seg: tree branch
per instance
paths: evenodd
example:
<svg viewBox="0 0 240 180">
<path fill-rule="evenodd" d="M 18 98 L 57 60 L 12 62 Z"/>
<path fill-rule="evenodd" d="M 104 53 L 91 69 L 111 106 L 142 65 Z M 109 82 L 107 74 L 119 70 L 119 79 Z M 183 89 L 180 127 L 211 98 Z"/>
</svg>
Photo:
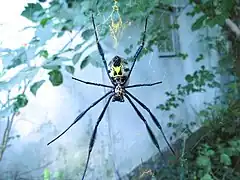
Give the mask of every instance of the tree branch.
<svg viewBox="0 0 240 180">
<path fill-rule="evenodd" d="M 237 38 L 240 38 L 240 27 L 236 24 L 229 18 L 228 18 L 226 19 L 225 20 L 225 25 L 235 34 Z M 199 6 L 203 5 L 203 2 L 200 0 L 193 0 L 195 4 L 199 5 Z M 200 7 L 201 11 L 207 15 L 206 9 Z"/>
<path fill-rule="evenodd" d="M 233 31 L 231 32 L 234 32 L 239 39 L 240 35 L 240 28 L 230 19 L 226 19 L 225 22 L 228 27 Z"/>
<path fill-rule="evenodd" d="M 0 161 L 2 160 L 4 152 L 5 152 L 9 144 L 10 138 L 10 134 L 12 127 L 12 126 L 14 119 L 18 112 L 14 112 L 11 117 L 11 119 L 9 115 L 7 119 L 7 124 L 5 129 L 4 132 L 1 142 L 0 147 Z M 29 80 L 25 85 L 23 90 L 22 94 L 24 94 L 30 82 Z M 9 95 L 10 95 L 10 91 L 9 89 L 8 98 L 8 106 L 10 106 L 9 101 L 10 100 Z"/>
</svg>

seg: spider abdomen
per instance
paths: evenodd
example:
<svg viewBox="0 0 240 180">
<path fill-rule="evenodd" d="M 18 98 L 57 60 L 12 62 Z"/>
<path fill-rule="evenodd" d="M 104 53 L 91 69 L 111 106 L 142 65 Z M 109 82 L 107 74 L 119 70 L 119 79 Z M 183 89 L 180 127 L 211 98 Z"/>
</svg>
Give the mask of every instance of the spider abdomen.
<svg viewBox="0 0 240 180">
<path fill-rule="evenodd" d="M 108 71 L 110 76 L 112 80 L 115 84 L 119 84 L 123 85 L 124 84 L 126 85 L 130 82 L 125 83 L 128 75 L 129 74 L 129 70 L 127 61 L 122 58 L 118 56 L 116 56 L 110 61 L 109 66 L 109 71 Z"/>
</svg>

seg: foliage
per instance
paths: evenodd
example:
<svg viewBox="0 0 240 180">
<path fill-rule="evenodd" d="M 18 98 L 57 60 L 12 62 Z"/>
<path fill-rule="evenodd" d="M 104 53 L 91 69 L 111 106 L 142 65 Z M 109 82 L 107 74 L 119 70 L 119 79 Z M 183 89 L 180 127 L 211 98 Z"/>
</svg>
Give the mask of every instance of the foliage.
<svg viewBox="0 0 240 180">
<path fill-rule="evenodd" d="M 56 180 L 64 180 L 64 173 L 62 171 L 58 171 L 54 173 L 50 173 L 52 172 L 48 169 L 46 167 L 44 170 L 43 176 L 44 174 L 44 180 L 49 180 L 53 178 Z"/>
<path fill-rule="evenodd" d="M 228 103 L 219 100 L 214 103 L 207 104 L 207 107 L 198 113 L 198 117 L 203 121 L 202 127 L 194 133 L 186 134 L 181 142 L 181 147 L 177 146 L 178 150 L 179 158 L 168 157 L 169 163 L 168 167 L 160 168 L 153 168 L 157 166 L 161 166 L 163 165 L 153 161 L 145 162 L 145 167 L 149 167 L 144 172 L 149 172 L 149 168 L 153 166 L 151 173 L 146 174 L 145 178 L 150 177 L 158 179 L 170 179 L 198 180 L 213 180 L 217 179 L 234 180 L 238 180 L 240 176 L 240 118 L 240 101 L 238 100 L 228 102 Z M 134 171 L 134 175 L 130 176 L 130 179 L 141 179 L 144 173 L 140 170 L 145 168 L 140 167 Z M 171 126 L 176 130 L 177 126 Z M 183 132 L 187 131 L 185 127 Z M 160 160 L 162 159 L 160 155 Z"/>
<path fill-rule="evenodd" d="M 206 1 L 203 3 L 195 3 L 197 2 L 192 0 L 192 3 L 194 3 L 194 9 L 193 11 L 188 13 L 188 15 L 193 16 L 197 15 L 198 14 L 203 13 L 195 22 L 192 26 L 192 30 L 194 31 L 199 29 L 203 27 L 204 26 L 213 27 L 217 25 L 223 26 L 225 22 L 226 19 L 229 18 L 233 10 L 234 12 L 236 7 L 237 1 L 235 0 L 225 0 L 221 1 L 217 0 L 210 0 Z"/>
<path fill-rule="evenodd" d="M 215 76 L 213 72 L 210 71 L 205 69 L 205 66 L 201 66 L 201 69 L 196 71 L 191 75 L 192 74 L 187 74 L 185 77 L 185 79 L 187 83 L 187 85 L 183 86 L 180 84 L 178 84 L 177 89 L 177 93 L 174 94 L 173 92 L 168 92 L 164 93 L 169 97 L 166 101 L 165 104 L 161 104 L 158 106 L 156 107 L 158 108 L 165 111 L 169 111 L 173 108 L 177 108 L 180 104 L 184 102 L 184 97 L 193 93 L 200 92 L 204 92 L 207 90 L 204 88 L 208 87 L 212 88 L 220 86 L 218 82 L 215 80 Z"/>
<path fill-rule="evenodd" d="M 174 129 L 173 136 L 179 138 L 179 135 L 183 136 L 182 150 L 178 152 L 180 158 L 174 161 L 174 163 L 167 168 L 153 168 L 155 171 L 147 177 L 159 179 L 172 179 L 191 180 L 195 179 L 206 180 L 224 179 L 235 180 L 239 179 L 240 175 L 240 145 L 240 134 L 239 127 L 240 123 L 239 119 L 240 115 L 240 86 L 238 69 L 240 60 L 238 51 L 240 47 L 240 43 L 234 36 L 236 35 L 231 26 L 227 26 L 226 20 L 230 20 L 233 24 L 236 23 L 239 27 L 239 11 L 240 6 L 239 2 L 234 0 L 229 1 L 209 0 L 205 1 L 189 0 L 194 7 L 192 11 L 186 14 L 190 16 L 196 16 L 196 20 L 192 25 L 192 31 L 195 31 L 220 26 L 222 31 L 222 37 L 204 37 L 203 42 L 208 44 L 210 49 L 214 49 L 218 51 L 220 58 L 218 66 L 212 70 L 208 70 L 203 66 L 191 74 L 185 75 L 185 81 L 186 85 L 179 84 L 176 88 L 176 92 L 171 91 L 165 93 L 168 98 L 164 103 L 156 107 L 164 111 L 169 112 L 169 119 L 176 121 L 168 123 L 169 127 Z M 195 119 L 186 124 L 179 123 L 177 118 L 173 111 L 184 103 L 186 97 L 194 93 L 204 92 L 209 88 L 220 88 L 222 95 L 215 98 L 215 102 L 211 104 L 207 104 L 206 108 L 197 113 L 199 118 L 202 122 L 201 127 L 195 134 L 191 129 L 196 128 L 197 122 Z M 225 84 L 220 84 L 215 78 L 220 75 L 232 79 Z M 129 179 L 141 179 L 141 173 L 134 171 L 136 174 Z M 195 61 L 200 62 L 204 60 L 204 56 L 200 54 Z M 145 165 L 148 167 L 155 163 Z"/>
<path fill-rule="evenodd" d="M 239 177 L 240 136 L 239 130 L 240 104 L 238 100 L 240 87 L 239 78 L 240 76 L 236 77 L 237 62 L 239 62 L 239 56 L 236 50 L 239 50 L 239 41 L 232 42 L 233 48 L 228 50 L 226 40 L 232 32 L 226 25 L 226 19 L 231 18 L 234 23 L 240 23 L 237 19 L 239 16 L 239 2 L 235 0 L 207 0 L 201 3 L 196 0 L 189 0 L 193 7 L 192 11 L 186 14 L 192 17 L 196 17 L 196 21 L 192 25 L 192 31 L 219 26 L 227 37 L 222 39 L 205 39 L 213 48 L 217 49 L 221 57 L 219 65 L 214 71 L 206 69 L 205 66 L 201 66 L 199 70 L 185 76 L 185 85 L 179 84 L 176 88 L 176 92 L 171 91 L 165 93 L 168 98 L 165 103 L 160 104 L 157 108 L 161 110 L 171 112 L 168 118 L 172 119 L 176 117 L 172 111 L 180 106 L 184 102 L 186 97 L 194 93 L 199 93 L 204 92 L 209 88 L 221 88 L 224 93 L 222 99 L 218 104 L 208 104 L 207 108 L 199 112 L 199 116 L 202 120 L 205 134 L 200 133 L 201 139 L 195 143 L 192 149 L 183 150 L 181 158 L 174 165 L 173 170 L 164 172 L 159 169 L 155 172 L 155 176 L 176 179 L 195 179 L 207 180 L 216 179 L 229 179 L 233 180 Z M 29 3 L 25 8 L 21 15 L 34 22 L 35 35 L 26 47 L 22 47 L 15 49 L 10 49 L 1 50 L 0 55 L 3 61 L 3 72 L 1 72 L 0 83 L 1 90 L 7 92 L 8 96 L 15 86 L 19 86 L 24 82 L 24 91 L 9 97 L 7 103 L 1 103 L 0 114 L 0 118 L 4 118 L 7 124 L 3 140 L 0 147 L 0 161 L 6 148 L 10 146 L 10 141 L 14 136 L 10 136 L 11 126 L 14 118 L 28 103 L 28 98 L 24 92 L 28 87 L 30 91 L 36 97 L 37 91 L 48 81 L 54 86 L 59 86 L 64 82 L 63 75 L 64 70 L 73 76 L 76 68 L 82 69 L 91 64 L 97 67 L 102 67 L 102 62 L 95 59 L 101 59 L 94 53 L 84 55 L 88 49 L 92 47 L 95 43 L 89 43 L 93 35 L 93 31 L 90 18 L 91 13 L 98 14 L 96 17 L 96 22 L 102 22 L 102 15 L 112 11 L 112 1 L 103 0 L 101 1 L 96 0 L 90 1 L 70 0 L 64 1 L 52 0 L 48 8 L 43 8 L 40 3 Z M 148 0 L 133 1 L 121 0 L 119 4 L 120 13 L 125 25 L 127 21 L 132 22 L 138 21 L 143 22 L 147 16 L 157 17 L 160 9 L 164 9 L 170 12 L 173 8 L 169 0 L 148 2 Z M 148 25 L 148 34 L 146 47 L 143 51 L 142 56 L 152 51 L 155 46 L 160 52 L 163 46 L 162 42 L 168 42 L 167 33 L 172 30 L 176 30 L 181 26 L 175 22 L 171 25 L 163 28 L 162 23 L 153 18 L 152 22 Z M 73 37 L 59 52 L 51 54 L 45 47 L 46 43 L 53 38 L 60 38 L 68 32 L 76 33 L 74 37 L 79 35 L 84 39 L 73 48 L 69 48 L 69 44 L 73 41 Z M 176 130 L 173 134 L 176 137 L 179 132 L 191 137 L 192 133 L 191 128 L 197 125 L 193 119 L 189 124 L 183 124 L 171 122 L 167 125 Z M 107 21 L 99 25 L 98 31 L 101 38 L 104 38 L 109 32 L 108 28 L 111 22 Z M 221 85 L 216 79 L 219 74 L 223 74 L 231 77 L 234 80 L 225 85 Z M 8 71 L 24 66 L 25 67 L 7 81 L 1 79 Z M 49 76 L 48 80 L 40 80 L 35 81 L 34 77 L 40 70 L 44 70 Z M 44 62 L 39 66 L 31 65 L 30 61 L 37 61 L 40 59 Z M 44 179 L 50 179 L 50 172 L 47 168 L 44 172 Z M 133 44 L 124 50 L 126 54 L 130 54 L 133 48 Z M 204 60 L 203 54 L 199 54 L 195 61 L 200 62 Z M 188 58 L 187 54 L 181 52 L 177 55 L 183 59 Z M 66 58 L 65 53 L 72 53 L 72 58 Z M 62 178 L 63 174 L 61 172 L 58 176 Z M 41 34 L 45 34 L 44 38 L 40 37 Z"/>
</svg>

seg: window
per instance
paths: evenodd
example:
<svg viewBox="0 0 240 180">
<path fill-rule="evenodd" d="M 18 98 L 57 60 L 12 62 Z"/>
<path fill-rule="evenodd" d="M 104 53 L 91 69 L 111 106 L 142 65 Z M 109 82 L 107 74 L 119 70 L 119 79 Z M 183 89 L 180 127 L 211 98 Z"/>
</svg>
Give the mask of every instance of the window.
<svg viewBox="0 0 240 180">
<path fill-rule="evenodd" d="M 162 38 L 162 43 L 158 43 L 161 45 L 157 48 L 160 50 L 160 57 L 163 56 L 175 56 L 179 53 L 180 49 L 179 39 L 178 32 L 178 28 L 177 19 L 180 11 L 188 4 L 188 0 L 175 0 L 170 7 L 165 4 L 160 4 L 159 7 L 159 15 L 155 20 L 159 21 L 160 20 L 160 23 L 161 27 L 157 27 L 155 28 L 159 28 L 158 35 L 157 33 L 157 38 L 161 40 Z M 173 28 L 168 28 L 171 27 Z"/>
</svg>

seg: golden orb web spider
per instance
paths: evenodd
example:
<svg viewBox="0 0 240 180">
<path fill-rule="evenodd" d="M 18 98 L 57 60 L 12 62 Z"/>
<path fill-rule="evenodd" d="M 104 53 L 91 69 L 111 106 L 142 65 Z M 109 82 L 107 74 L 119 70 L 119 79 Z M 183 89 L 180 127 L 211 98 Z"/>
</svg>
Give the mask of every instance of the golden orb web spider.
<svg viewBox="0 0 240 180">
<path fill-rule="evenodd" d="M 109 70 L 105 59 L 103 50 L 99 42 L 96 28 L 93 15 L 92 16 L 92 22 L 95 34 L 96 41 L 99 53 L 101 57 L 107 74 L 113 86 L 102 84 L 85 81 L 72 77 L 72 79 L 79 81 L 79 82 L 95 86 L 99 86 L 111 89 L 111 90 L 91 104 L 91 105 L 80 114 L 79 114 L 71 125 L 59 135 L 47 144 L 48 145 L 55 141 L 65 133 L 76 123 L 92 108 L 108 96 L 108 100 L 99 116 L 94 128 L 90 141 L 89 146 L 87 159 L 82 177 L 82 180 L 84 180 L 85 175 L 87 170 L 90 157 L 95 141 L 98 127 L 104 115 L 106 110 L 110 103 L 110 101 L 115 102 L 115 101 L 120 102 L 124 102 L 124 97 L 127 99 L 139 117 L 145 125 L 149 135 L 153 143 L 162 155 L 159 144 L 153 132 L 142 114 L 135 105 L 132 100 L 136 101 L 143 109 L 147 111 L 154 123 L 161 132 L 168 146 L 173 154 L 175 155 L 174 151 L 167 139 L 160 124 L 157 119 L 146 105 L 128 91 L 127 89 L 131 88 L 157 85 L 158 84 L 162 83 L 161 81 L 149 84 L 140 84 L 128 85 L 128 81 L 136 61 L 144 46 L 147 24 L 147 17 L 145 21 L 145 26 L 143 34 L 143 38 L 141 44 L 137 50 L 133 58 L 133 62 L 130 69 L 126 68 L 126 63 L 124 59 L 116 55 L 109 64 L 110 68 Z"/>
</svg>

